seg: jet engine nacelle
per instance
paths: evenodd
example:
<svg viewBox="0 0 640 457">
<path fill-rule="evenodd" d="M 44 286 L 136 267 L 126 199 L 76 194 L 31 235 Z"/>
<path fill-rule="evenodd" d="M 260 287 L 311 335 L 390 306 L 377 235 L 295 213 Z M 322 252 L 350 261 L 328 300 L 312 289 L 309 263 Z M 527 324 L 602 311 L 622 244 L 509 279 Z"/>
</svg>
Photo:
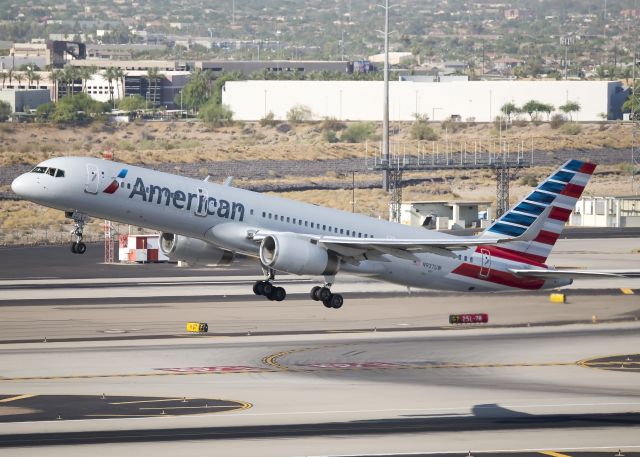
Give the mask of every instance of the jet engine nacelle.
<svg viewBox="0 0 640 457">
<path fill-rule="evenodd" d="M 276 270 L 294 274 L 309 275 L 334 275 L 339 269 L 339 258 L 308 239 L 296 237 L 292 235 L 268 235 L 263 240 L 260 246 L 260 258 L 263 264 Z"/>
<path fill-rule="evenodd" d="M 162 233 L 160 237 L 160 250 L 170 259 L 176 261 L 184 261 L 190 264 L 197 264 L 204 265 L 209 264 L 221 266 L 228 265 L 233 261 L 234 255 L 231 251 L 221 249 L 211 244 L 199 239 L 168 233 Z"/>
</svg>

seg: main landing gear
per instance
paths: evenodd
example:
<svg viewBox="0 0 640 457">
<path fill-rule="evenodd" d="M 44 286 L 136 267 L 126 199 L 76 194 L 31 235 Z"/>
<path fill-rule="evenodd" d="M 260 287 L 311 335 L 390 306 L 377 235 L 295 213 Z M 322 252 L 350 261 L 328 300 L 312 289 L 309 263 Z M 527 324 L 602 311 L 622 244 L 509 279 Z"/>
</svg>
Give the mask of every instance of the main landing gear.
<svg viewBox="0 0 640 457">
<path fill-rule="evenodd" d="M 282 287 L 276 286 L 271 282 L 275 280 L 275 271 L 270 268 L 263 268 L 267 279 L 265 280 L 255 282 L 253 286 L 253 290 L 254 294 L 264 296 L 272 301 L 283 301 L 286 297 L 286 290 Z"/>
<path fill-rule="evenodd" d="M 75 254 L 84 254 L 87 248 L 85 243 L 82 242 L 84 225 L 87 219 L 87 216 L 83 214 L 74 212 L 70 216 L 74 221 L 74 228 L 71 233 L 71 234 L 75 236 L 75 241 L 72 242 L 71 247 L 71 252 Z"/>
<path fill-rule="evenodd" d="M 283 287 L 275 286 L 272 281 L 275 281 L 275 270 L 263 266 L 263 270 L 266 276 L 265 280 L 256 281 L 253 286 L 253 291 L 255 295 L 264 296 L 272 301 L 283 301 L 287 296 L 286 291 Z M 321 301 L 326 308 L 332 308 L 337 309 L 342 307 L 344 300 L 342 294 L 333 294 L 330 289 L 333 284 L 325 278 L 325 282 L 324 286 L 316 286 L 311 289 L 310 296 L 315 301 Z"/>
<path fill-rule="evenodd" d="M 316 286 L 312 288 L 310 294 L 311 298 L 315 301 L 321 301 L 326 308 L 332 308 L 337 309 L 343 306 L 344 300 L 342 294 L 333 294 L 330 289 L 331 285 L 332 284 L 328 283 L 323 286 Z"/>
</svg>

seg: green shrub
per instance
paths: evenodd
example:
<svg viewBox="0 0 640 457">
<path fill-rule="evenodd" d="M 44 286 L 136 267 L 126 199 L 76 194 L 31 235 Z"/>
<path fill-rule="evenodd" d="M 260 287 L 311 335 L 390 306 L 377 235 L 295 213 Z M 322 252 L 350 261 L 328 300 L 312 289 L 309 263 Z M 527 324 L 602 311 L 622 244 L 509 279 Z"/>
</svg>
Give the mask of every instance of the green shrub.
<svg viewBox="0 0 640 457">
<path fill-rule="evenodd" d="M 40 105 L 36 110 L 36 120 L 39 122 L 46 122 L 50 119 L 56 108 L 54 102 L 50 102 L 45 104 Z"/>
<path fill-rule="evenodd" d="M 410 137 L 415 140 L 424 140 L 433 141 L 439 139 L 437 134 L 426 121 L 417 120 L 412 123 L 410 130 Z"/>
<path fill-rule="evenodd" d="M 348 126 L 342 133 L 341 137 L 341 141 L 351 143 L 358 143 L 363 142 L 371 138 L 375 130 L 374 124 L 367 122 L 362 122 L 360 123 L 355 123 Z"/>
<path fill-rule="evenodd" d="M 347 127 L 345 123 L 336 119 L 332 117 L 326 117 L 323 121 L 321 125 L 322 130 L 330 130 L 335 132 L 343 130 Z"/>
<path fill-rule="evenodd" d="M 581 133 L 582 132 L 582 128 L 579 124 L 575 123 L 566 123 L 560 128 L 560 132 L 567 135 L 577 135 Z"/>
<path fill-rule="evenodd" d="M 325 130 L 323 133 L 323 139 L 329 143 L 335 143 L 339 141 L 335 131 L 331 130 Z"/>
<path fill-rule="evenodd" d="M 302 105 L 294 105 L 287 113 L 286 117 L 290 122 L 295 123 L 299 123 L 307 121 L 311 119 L 312 115 L 312 111 L 308 106 Z"/>
<path fill-rule="evenodd" d="M 278 122 L 275 120 L 275 116 L 273 112 L 269 111 L 264 117 L 259 120 L 259 122 L 260 126 L 265 127 L 271 127 L 276 126 Z"/>
<path fill-rule="evenodd" d="M 567 117 L 562 114 L 553 114 L 555 115 L 551 116 L 550 123 L 550 127 L 553 129 L 557 129 L 559 128 L 567 122 Z"/>
<path fill-rule="evenodd" d="M 508 129 L 509 125 L 507 117 L 503 116 L 496 116 L 493 122 L 494 128 L 496 131 L 500 131 L 500 130 L 504 131 Z"/>
<path fill-rule="evenodd" d="M 0 101 L 0 122 L 4 122 L 8 120 L 12 113 L 12 109 L 10 104 L 4 101 Z"/>
<path fill-rule="evenodd" d="M 215 126 L 229 125 L 232 121 L 233 113 L 226 105 L 218 105 L 212 99 L 202 106 L 197 116 L 204 121 Z"/>
<path fill-rule="evenodd" d="M 538 185 L 538 181 L 536 177 L 535 176 L 530 174 L 527 174 L 520 178 L 519 183 L 522 185 L 530 186 L 531 187 L 535 187 Z"/>
<path fill-rule="evenodd" d="M 136 111 L 145 109 L 147 103 L 145 99 L 140 95 L 134 95 L 132 96 L 128 96 L 122 99 L 118 103 L 118 108 L 123 111 Z"/>
</svg>

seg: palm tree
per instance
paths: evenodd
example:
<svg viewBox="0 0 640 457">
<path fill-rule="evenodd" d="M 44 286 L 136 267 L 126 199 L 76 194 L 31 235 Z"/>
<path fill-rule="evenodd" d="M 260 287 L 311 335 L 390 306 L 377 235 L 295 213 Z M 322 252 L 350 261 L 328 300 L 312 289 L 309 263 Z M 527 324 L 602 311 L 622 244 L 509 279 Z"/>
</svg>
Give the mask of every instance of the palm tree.
<svg viewBox="0 0 640 457">
<path fill-rule="evenodd" d="M 116 81 L 117 94 L 117 98 L 120 99 L 121 98 L 120 89 L 120 85 L 117 84 L 121 82 L 122 92 L 122 99 L 124 96 L 124 71 L 120 68 L 114 68 L 113 74 L 114 78 Z"/>
<path fill-rule="evenodd" d="M 20 84 L 24 81 L 24 75 L 20 73 L 16 73 L 14 77 L 15 81 L 16 80 L 18 87 L 17 86 L 18 90 L 20 88 Z"/>
<path fill-rule="evenodd" d="M 87 66 L 89 67 L 84 67 L 80 68 L 79 73 L 80 78 L 82 81 L 82 91 L 85 92 L 87 91 L 87 86 L 88 80 L 90 80 L 94 74 L 96 74 L 97 70 L 95 66 Z"/>
<path fill-rule="evenodd" d="M 39 85 L 40 85 L 41 78 L 40 74 L 36 73 L 34 73 L 31 80 L 36 82 L 37 89 L 39 89 Z"/>
<path fill-rule="evenodd" d="M 79 70 L 78 68 L 71 65 L 65 65 L 63 72 L 63 79 L 66 83 L 67 95 L 73 95 L 74 91 L 75 81 L 80 79 Z"/>
<path fill-rule="evenodd" d="M 12 79 L 13 81 L 14 72 L 13 68 L 11 69 L 9 69 L 7 73 L 9 81 L 9 86 L 12 86 Z"/>
<path fill-rule="evenodd" d="M 152 103 L 152 107 L 156 107 L 157 103 L 156 104 L 157 89 L 158 85 L 159 73 L 158 69 L 154 67 L 155 68 L 149 68 L 147 72 L 147 77 L 151 91 L 149 98 L 151 99 Z"/>
<path fill-rule="evenodd" d="M 28 82 L 27 88 L 30 88 L 32 83 L 33 79 L 34 72 L 31 67 L 28 67 L 24 75 L 25 75 Z"/>
<path fill-rule="evenodd" d="M 112 103 L 114 99 L 113 94 L 113 80 L 116 78 L 115 73 L 115 69 L 114 67 L 110 67 L 105 70 L 103 75 L 104 77 L 108 82 L 110 100 Z"/>
<path fill-rule="evenodd" d="M 62 80 L 63 82 L 63 76 L 62 71 L 58 70 L 51 70 L 50 77 L 50 79 L 53 84 L 53 90 L 54 100 L 56 103 L 59 99 L 59 85 Z"/>
<path fill-rule="evenodd" d="M 2 71 L 1 73 L 0 71 L 0 77 L 2 80 L 2 87 L 4 90 L 5 86 L 5 82 L 8 76 L 6 72 Z"/>
</svg>

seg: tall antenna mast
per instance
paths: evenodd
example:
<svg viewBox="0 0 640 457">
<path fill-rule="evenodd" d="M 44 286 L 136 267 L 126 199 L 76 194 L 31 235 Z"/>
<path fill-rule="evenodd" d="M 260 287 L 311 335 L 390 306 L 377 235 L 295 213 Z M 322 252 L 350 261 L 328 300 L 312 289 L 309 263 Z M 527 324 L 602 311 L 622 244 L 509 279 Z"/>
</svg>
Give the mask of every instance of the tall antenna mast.
<svg viewBox="0 0 640 457">
<path fill-rule="evenodd" d="M 389 169 L 390 165 L 389 156 L 389 48 L 389 0 L 385 0 L 385 4 L 384 8 L 385 12 L 384 37 L 384 87 L 383 110 L 383 142 L 382 146 L 383 152 L 382 156 L 383 163 L 387 166 L 383 173 L 383 187 L 385 191 L 389 192 Z"/>
</svg>

